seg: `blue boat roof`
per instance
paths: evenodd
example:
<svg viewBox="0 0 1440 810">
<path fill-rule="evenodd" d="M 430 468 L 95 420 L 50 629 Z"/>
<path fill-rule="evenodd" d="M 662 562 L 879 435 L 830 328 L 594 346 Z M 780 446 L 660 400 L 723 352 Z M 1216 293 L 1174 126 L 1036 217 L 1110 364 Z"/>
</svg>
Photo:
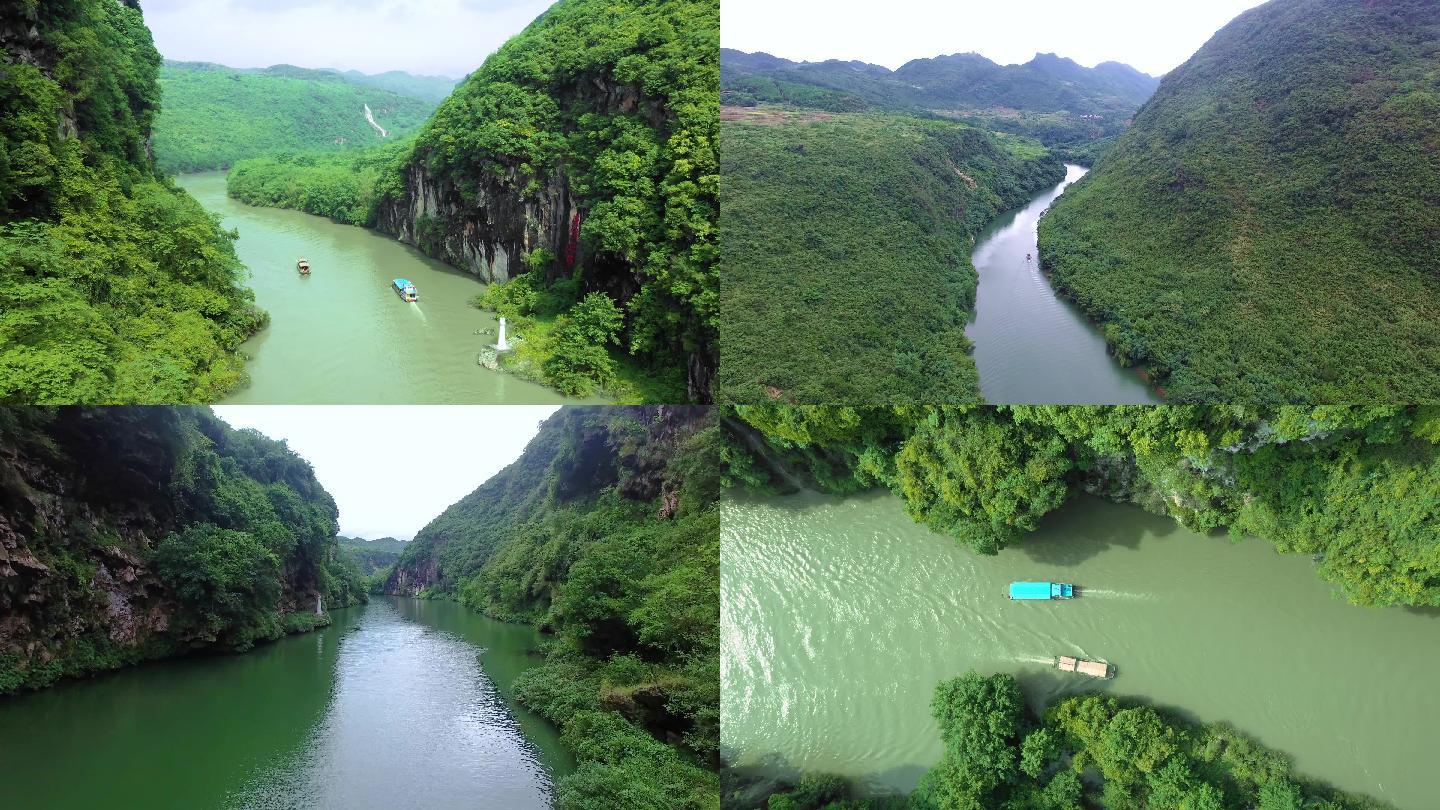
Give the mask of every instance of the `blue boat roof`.
<svg viewBox="0 0 1440 810">
<path fill-rule="evenodd" d="M 401 278 L 396 278 L 398 279 L 394 279 L 394 284 L 399 287 L 413 286 L 409 280 Z"/>
<path fill-rule="evenodd" d="M 1011 582 L 1009 590 L 1011 598 L 1038 598 L 1049 599 L 1052 593 L 1051 582 Z"/>
</svg>

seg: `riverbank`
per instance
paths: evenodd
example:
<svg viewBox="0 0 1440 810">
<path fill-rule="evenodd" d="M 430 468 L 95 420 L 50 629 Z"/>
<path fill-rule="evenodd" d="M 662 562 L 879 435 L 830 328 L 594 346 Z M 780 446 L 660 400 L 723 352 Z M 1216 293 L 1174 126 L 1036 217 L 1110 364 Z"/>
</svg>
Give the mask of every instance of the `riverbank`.
<svg viewBox="0 0 1440 810">
<path fill-rule="evenodd" d="M 1076 164 L 1066 164 L 1066 175 L 1059 184 L 1036 195 L 1024 206 L 1000 215 L 982 231 L 970 259 L 979 276 L 974 313 L 966 329 L 979 375 L 980 390 L 985 401 L 994 404 L 1152 404 L 1162 401 L 1148 386 L 1144 373 L 1124 366 L 1111 352 L 1101 331 L 1055 286 L 1043 271 L 1037 241 L 1037 226 L 1049 207 L 1088 171 Z"/>
<path fill-rule="evenodd" d="M 722 743 L 740 766 L 778 755 L 790 768 L 852 777 L 874 795 L 909 791 L 941 754 L 940 736 L 928 707 L 936 684 L 969 669 L 1016 674 L 1035 710 L 1071 695 L 1102 694 L 1139 699 L 1205 722 L 1222 721 L 1293 757 L 1295 772 L 1415 810 L 1428 807 L 1426 742 L 1440 715 L 1429 674 L 1440 666 L 1440 649 L 1431 642 L 1440 625 L 1432 611 L 1357 608 L 1334 598 L 1307 558 L 1276 555 L 1266 542 L 1200 535 L 1136 508 L 1086 498 L 1058 510 L 1020 543 L 993 556 L 980 556 L 912 522 L 898 499 L 882 492 L 840 499 L 809 493 L 782 498 L 742 497 L 726 503 L 722 535 Z M 1020 579 L 1070 581 L 1082 587 L 1082 598 L 1062 603 L 1018 603 L 1005 599 L 1005 583 Z M 1063 675 L 1049 664 L 1059 653 L 1109 660 L 1119 673 L 1111 682 Z"/>
<path fill-rule="evenodd" d="M 604 400 L 568 398 L 546 387 L 485 368 L 478 363 L 483 348 L 495 340 L 496 318 L 467 304 L 481 287 L 474 279 L 381 235 L 295 211 L 252 207 L 227 197 L 223 172 L 183 175 L 177 182 L 220 218 L 224 227 L 239 231 L 236 252 L 247 268 L 258 306 L 271 314 L 269 326 L 244 344 L 250 384 L 223 400 L 228 404 L 540 404 Z M 396 277 L 408 278 L 419 288 L 420 302 L 407 305 L 389 287 Z M 294 268 L 300 256 L 311 260 L 312 275 L 301 278 Z"/>
<path fill-rule="evenodd" d="M 0 702 L 0 738 L 27 740 L 0 759 L 0 779 L 15 806 L 65 809 L 106 805 L 162 808 L 291 806 L 381 808 L 423 803 L 434 808 L 470 808 L 479 794 L 501 807 L 549 808 L 555 780 L 575 767 L 553 727 L 514 703 L 511 688 L 516 674 L 532 665 L 539 637 L 532 628 L 495 622 L 451 604 L 377 597 L 368 607 L 334 611 L 334 624 L 309 635 L 291 637 L 243 654 L 160 662 Z M 85 740 L 86 756 L 74 756 L 76 740 Z"/>
</svg>

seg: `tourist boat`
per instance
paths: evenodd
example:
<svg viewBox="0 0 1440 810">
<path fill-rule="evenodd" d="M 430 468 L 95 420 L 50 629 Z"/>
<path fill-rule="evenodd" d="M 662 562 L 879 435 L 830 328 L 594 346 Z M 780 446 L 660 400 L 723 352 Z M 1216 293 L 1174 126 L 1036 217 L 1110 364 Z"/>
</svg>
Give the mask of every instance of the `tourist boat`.
<svg viewBox="0 0 1440 810">
<path fill-rule="evenodd" d="M 418 294 L 416 288 L 411 282 L 406 279 L 401 278 L 393 280 L 393 288 L 402 299 L 408 302 L 414 302 L 418 301 Z"/>
<path fill-rule="evenodd" d="M 1074 672 L 1098 678 L 1108 678 L 1113 677 L 1110 665 L 1105 662 L 1088 660 L 1067 656 L 1061 656 L 1056 659 L 1056 665 L 1059 670 L 1067 672 Z"/>
<path fill-rule="evenodd" d="M 308 259 L 300 258 L 297 263 L 297 268 L 300 275 L 307 276 L 311 274 L 311 268 Z"/>
<path fill-rule="evenodd" d="M 1040 582 L 1012 582 L 1009 587 L 1009 598 L 1013 600 L 1036 600 L 1069 599 L 1074 597 L 1074 585 L 1066 583 Z"/>
</svg>

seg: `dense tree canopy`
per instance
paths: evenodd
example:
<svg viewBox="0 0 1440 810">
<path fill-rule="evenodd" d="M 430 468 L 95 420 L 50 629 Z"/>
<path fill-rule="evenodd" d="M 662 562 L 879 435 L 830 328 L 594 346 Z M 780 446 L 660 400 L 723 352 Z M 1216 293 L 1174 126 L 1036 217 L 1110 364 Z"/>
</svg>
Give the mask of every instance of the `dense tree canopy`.
<svg viewBox="0 0 1440 810">
<path fill-rule="evenodd" d="M 1021 541 L 1043 516 L 1080 492 L 1091 492 L 1169 515 L 1193 530 L 1258 535 L 1284 552 L 1317 555 L 1319 576 L 1337 584 L 1348 599 L 1361 604 L 1440 606 L 1440 411 L 1432 407 L 1357 407 L 1128 406 L 904 407 L 870 409 L 767 405 L 736 408 L 752 442 L 739 435 L 728 452 L 731 482 L 783 486 L 783 479 L 755 460 L 757 445 L 785 465 L 801 468 L 824 489 L 841 492 L 883 484 L 901 497 L 913 518 L 986 554 Z"/>
<path fill-rule="evenodd" d="M 978 377 L 963 330 L 974 303 L 978 277 L 968 258 L 977 234 L 999 213 L 1063 178 L 1065 168 L 1031 140 L 997 137 L 969 126 L 875 114 L 832 116 L 771 110 L 728 117 L 724 124 L 722 239 L 723 275 L 718 402 L 977 402 Z"/>
<path fill-rule="evenodd" d="M 1098 322 L 1121 359 L 1153 368 L 1172 401 L 1278 403 L 1429 402 L 1440 393 L 1440 341 L 1433 326 L 1440 314 L 1440 84 L 1440 6 L 1429 0 L 1276 0 L 1242 14 L 1169 76 L 1094 171 L 1064 195 L 1041 222 L 1040 253 L 1056 284 Z"/>
<path fill-rule="evenodd" d="M 0 12 L 0 26 L 16 35 L 0 61 L 0 402 L 37 403 L 207 402 L 239 386 L 245 378 L 238 345 L 262 325 L 264 317 L 241 284 L 244 271 L 233 251 L 233 238 L 189 196 L 152 176 L 147 145 L 159 95 L 156 77 L 160 61 L 137 7 L 108 0 L 66 0 L 41 4 L 27 3 Z"/>
</svg>

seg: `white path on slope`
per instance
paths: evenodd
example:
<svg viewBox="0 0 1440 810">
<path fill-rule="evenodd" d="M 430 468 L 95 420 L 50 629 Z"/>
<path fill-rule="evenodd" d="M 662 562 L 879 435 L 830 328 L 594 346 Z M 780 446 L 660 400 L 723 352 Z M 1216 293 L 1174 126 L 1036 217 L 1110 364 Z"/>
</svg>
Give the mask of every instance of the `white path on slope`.
<svg viewBox="0 0 1440 810">
<path fill-rule="evenodd" d="M 382 138 L 388 137 L 387 131 L 377 123 L 373 116 L 373 114 L 367 103 L 364 106 L 365 116 L 370 125 L 376 129 Z"/>
</svg>

